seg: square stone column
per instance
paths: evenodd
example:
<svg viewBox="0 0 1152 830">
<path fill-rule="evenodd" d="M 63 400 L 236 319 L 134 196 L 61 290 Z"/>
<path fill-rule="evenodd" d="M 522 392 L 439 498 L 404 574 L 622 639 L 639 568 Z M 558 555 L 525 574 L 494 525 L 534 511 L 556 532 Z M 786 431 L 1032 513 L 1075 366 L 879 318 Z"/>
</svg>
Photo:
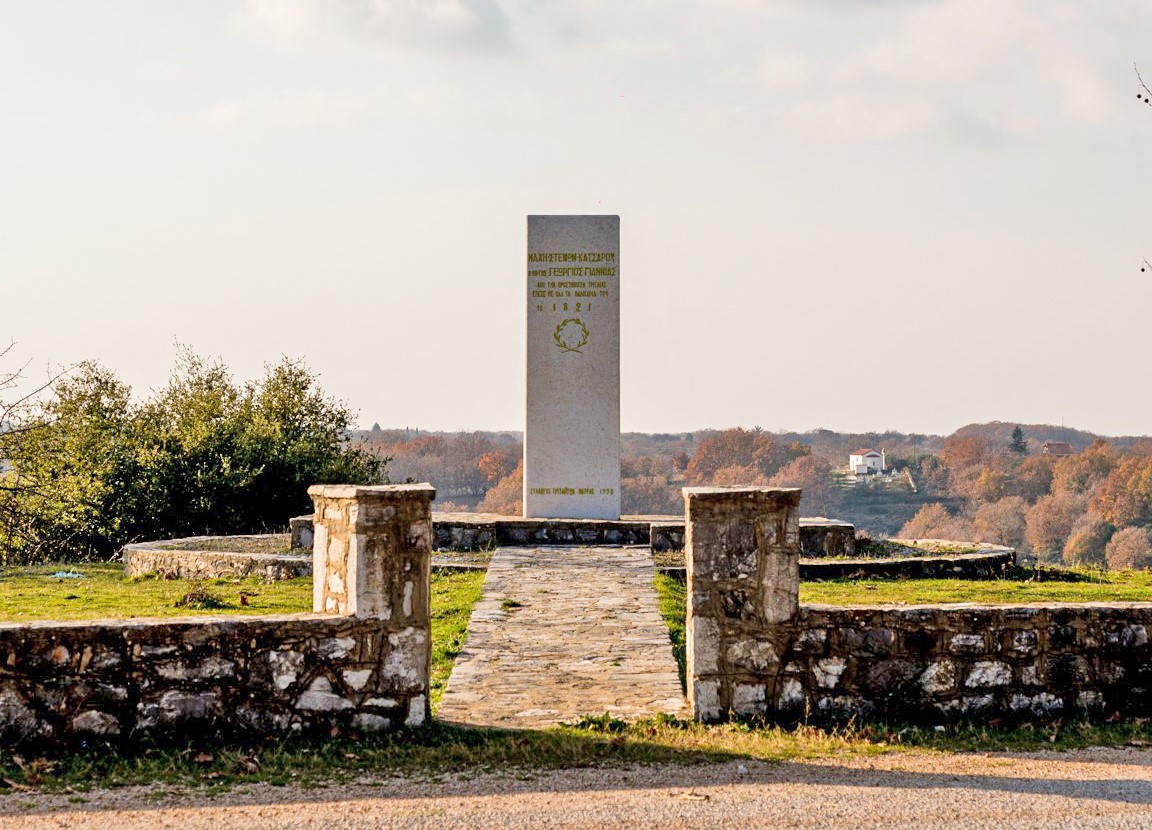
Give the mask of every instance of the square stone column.
<svg viewBox="0 0 1152 830">
<path fill-rule="evenodd" d="M 527 216 L 527 346 L 526 419 L 524 437 L 523 514 L 525 518 L 575 518 L 616 520 L 620 518 L 620 217 L 613 215 L 574 216 L 537 215 Z"/>
<path fill-rule="evenodd" d="M 316 485 L 307 490 L 314 503 L 313 573 L 314 591 L 313 612 L 389 620 L 398 625 L 429 626 L 430 572 L 432 538 L 431 505 L 436 490 L 429 484 L 371 486 L 345 485 Z"/>
<path fill-rule="evenodd" d="M 717 721 L 731 714 L 754 715 L 768 712 L 777 696 L 775 688 L 799 606 L 799 489 L 762 487 L 726 488 L 684 488 L 686 515 L 687 615 L 687 692 L 695 720 Z"/>
</svg>

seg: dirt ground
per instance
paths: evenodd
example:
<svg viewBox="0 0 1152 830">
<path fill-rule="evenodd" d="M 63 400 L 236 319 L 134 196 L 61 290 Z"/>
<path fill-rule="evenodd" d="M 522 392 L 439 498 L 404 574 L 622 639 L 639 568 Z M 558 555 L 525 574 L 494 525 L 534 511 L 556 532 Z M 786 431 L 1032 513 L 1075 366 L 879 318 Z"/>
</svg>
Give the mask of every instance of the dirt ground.
<svg viewBox="0 0 1152 830">
<path fill-rule="evenodd" d="M 1097 749 L 1060 753 L 968 755 L 893 754 L 875 758 L 826 759 L 772 764 L 750 761 L 700 766 L 663 766 L 464 776 L 389 778 L 321 789 L 267 786 L 245 787 L 210 797 L 193 790 L 136 788 L 65 795 L 14 793 L 0 796 L 0 830 L 55 828 L 177 828 L 181 830 L 233 828 L 437 828 L 698 828 L 906 828 L 1152 828 L 1152 751 L 1141 749 Z"/>
</svg>

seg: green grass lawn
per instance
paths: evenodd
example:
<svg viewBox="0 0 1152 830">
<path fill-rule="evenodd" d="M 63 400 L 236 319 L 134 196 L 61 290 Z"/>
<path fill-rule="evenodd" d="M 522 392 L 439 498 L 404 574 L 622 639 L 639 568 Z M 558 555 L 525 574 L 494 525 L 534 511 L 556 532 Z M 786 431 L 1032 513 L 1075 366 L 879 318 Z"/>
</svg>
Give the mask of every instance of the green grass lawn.
<svg viewBox="0 0 1152 830">
<path fill-rule="evenodd" d="M 472 607 L 480 598 L 486 571 L 434 571 L 431 582 L 432 634 L 432 662 L 430 676 L 432 709 L 437 710 L 456 658 L 464 644 Z"/>
<path fill-rule="evenodd" d="M 802 582 L 800 586 L 801 604 L 854 605 L 902 605 L 956 603 L 965 602 L 997 605 L 1027 603 L 1152 602 L 1152 573 L 1141 571 L 1104 572 L 1087 569 L 1065 570 L 1046 569 L 1037 579 L 1028 571 L 1019 571 L 1019 577 L 991 580 L 925 579 L 878 579 Z M 661 611 L 671 626 L 673 618 L 684 620 L 684 582 L 661 575 L 656 580 Z"/>
<path fill-rule="evenodd" d="M 989 604 L 1118 602 L 1123 601 L 1152 602 L 1152 573 L 1127 571 L 1113 572 L 1084 570 L 1043 572 L 1040 579 L 1027 578 L 1031 572 L 1022 571 L 1019 578 L 987 580 L 920 579 L 898 580 L 841 580 L 821 582 L 801 582 L 800 601 L 805 604 L 853 605 L 858 604 L 932 604 L 965 602 Z M 1044 579 L 1044 573 L 1062 578 Z"/>
<path fill-rule="evenodd" d="M 0 573 L 0 621 L 11 622 L 52 619 L 59 620 L 185 616 L 191 614 L 275 614 L 311 611 L 312 579 L 306 578 L 264 583 L 257 577 L 241 580 L 220 579 L 194 583 L 187 580 L 170 580 L 150 578 L 125 579 L 121 563 L 87 563 L 6 569 Z M 202 586 L 219 601 L 220 607 L 176 605 L 196 585 Z M 80 573 L 83 578 L 52 578 L 55 572 Z M 242 604 L 242 594 L 249 604 Z"/>
<path fill-rule="evenodd" d="M 121 563 L 102 563 L 60 566 L 46 566 L 12 569 L 0 572 L 0 622 L 25 622 L 36 620 L 118 619 L 213 614 L 286 614 L 312 611 L 312 579 L 303 578 L 265 583 L 258 578 L 208 580 L 201 582 L 147 578 L 125 579 Z M 480 595 L 485 573 L 481 571 L 447 571 L 432 573 L 432 642 L 431 698 L 435 709 L 450 674 L 454 660 L 463 645 L 471 610 Z M 199 602 L 179 604 L 191 591 L 199 594 Z M 56 572 L 80 573 L 83 578 L 53 578 Z"/>
</svg>

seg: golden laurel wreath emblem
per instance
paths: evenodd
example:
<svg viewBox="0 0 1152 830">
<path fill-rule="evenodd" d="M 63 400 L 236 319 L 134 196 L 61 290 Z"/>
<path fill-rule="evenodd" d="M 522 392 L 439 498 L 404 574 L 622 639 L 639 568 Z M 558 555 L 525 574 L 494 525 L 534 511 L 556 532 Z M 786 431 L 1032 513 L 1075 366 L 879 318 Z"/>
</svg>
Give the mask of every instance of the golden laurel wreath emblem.
<svg viewBox="0 0 1152 830">
<path fill-rule="evenodd" d="M 556 345 L 565 352 L 581 353 L 582 348 L 588 343 L 590 334 L 588 329 L 582 320 L 575 318 L 567 318 L 557 325 L 553 335 Z"/>
</svg>

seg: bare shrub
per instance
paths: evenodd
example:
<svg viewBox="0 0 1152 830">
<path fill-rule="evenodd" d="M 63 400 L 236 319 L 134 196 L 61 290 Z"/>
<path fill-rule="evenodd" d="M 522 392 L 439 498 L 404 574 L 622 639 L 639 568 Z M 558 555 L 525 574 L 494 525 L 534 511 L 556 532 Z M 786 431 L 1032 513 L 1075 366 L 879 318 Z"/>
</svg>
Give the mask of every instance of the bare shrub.
<svg viewBox="0 0 1152 830">
<path fill-rule="evenodd" d="M 1107 544 L 1104 555 L 1110 570 L 1138 569 L 1143 570 L 1152 569 L 1152 542 L 1146 529 L 1137 527 L 1129 527 L 1118 531 Z"/>
</svg>

